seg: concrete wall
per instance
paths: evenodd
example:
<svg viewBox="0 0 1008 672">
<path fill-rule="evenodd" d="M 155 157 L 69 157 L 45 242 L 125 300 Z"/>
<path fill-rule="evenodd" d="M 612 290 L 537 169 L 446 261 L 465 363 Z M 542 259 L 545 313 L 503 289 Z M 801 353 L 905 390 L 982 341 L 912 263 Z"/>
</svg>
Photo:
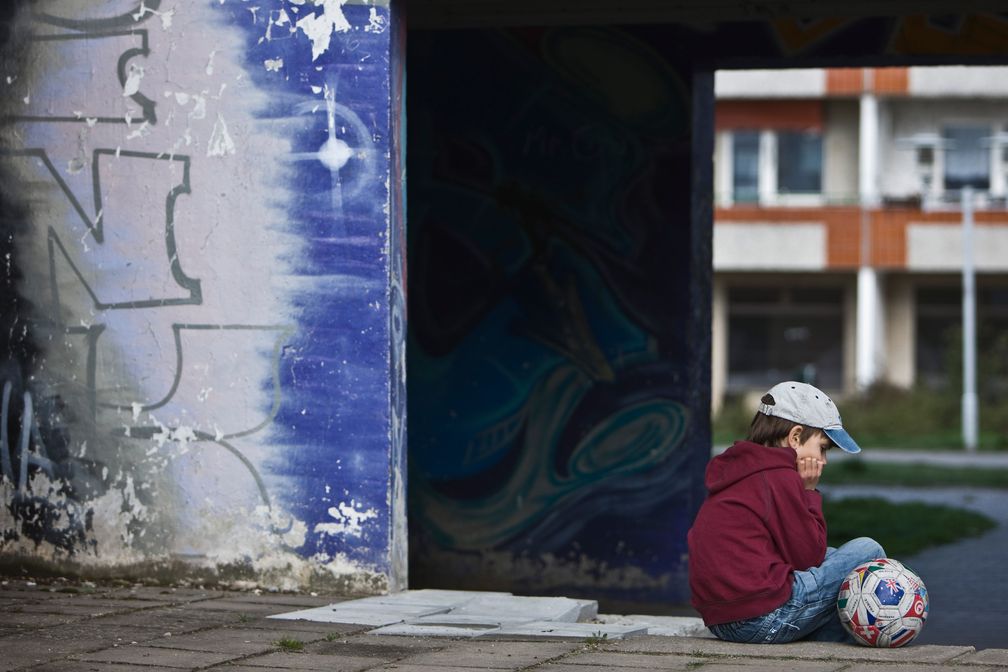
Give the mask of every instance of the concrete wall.
<svg viewBox="0 0 1008 672">
<path fill-rule="evenodd" d="M 108 3 L 78 1 L 30 3 L 11 15 L 9 39 L 4 46 L 3 150 L 4 313 L 3 414 L 0 560 L 92 575 L 195 576 L 254 581 L 281 587 L 324 585 L 366 592 L 398 588 L 405 580 L 403 305 L 400 183 L 395 162 L 400 29 L 386 5 L 370 4 L 166 0 Z"/>
</svg>

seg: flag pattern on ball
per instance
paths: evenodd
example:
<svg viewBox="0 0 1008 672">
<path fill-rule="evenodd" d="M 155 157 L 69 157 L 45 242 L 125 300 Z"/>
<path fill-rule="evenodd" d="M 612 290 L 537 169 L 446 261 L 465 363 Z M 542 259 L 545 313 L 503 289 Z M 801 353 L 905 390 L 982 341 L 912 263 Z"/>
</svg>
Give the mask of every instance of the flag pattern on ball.
<svg viewBox="0 0 1008 672">
<path fill-rule="evenodd" d="M 921 632 L 928 615 L 929 604 L 927 590 L 923 582 L 917 574 L 898 561 L 890 558 L 880 558 L 861 565 L 850 572 L 841 585 L 838 597 L 837 606 L 841 622 L 859 643 L 869 646 L 882 647 L 900 647 L 910 642 Z"/>
</svg>

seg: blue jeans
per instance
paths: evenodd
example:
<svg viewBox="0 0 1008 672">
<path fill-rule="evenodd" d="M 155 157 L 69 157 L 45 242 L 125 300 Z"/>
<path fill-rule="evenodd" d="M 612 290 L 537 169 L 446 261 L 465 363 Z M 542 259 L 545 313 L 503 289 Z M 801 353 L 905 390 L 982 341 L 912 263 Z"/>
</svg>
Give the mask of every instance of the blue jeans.
<svg viewBox="0 0 1008 672">
<path fill-rule="evenodd" d="M 764 615 L 744 620 L 709 626 L 714 635 L 723 640 L 742 643 L 784 643 L 800 640 L 843 642 L 856 642 L 843 627 L 838 617 L 837 600 L 840 586 L 849 572 L 862 563 L 886 556 L 880 544 L 869 538 L 863 537 L 852 540 L 838 548 L 828 548 L 822 564 L 804 571 L 795 571 L 791 598 L 781 606 Z"/>
</svg>

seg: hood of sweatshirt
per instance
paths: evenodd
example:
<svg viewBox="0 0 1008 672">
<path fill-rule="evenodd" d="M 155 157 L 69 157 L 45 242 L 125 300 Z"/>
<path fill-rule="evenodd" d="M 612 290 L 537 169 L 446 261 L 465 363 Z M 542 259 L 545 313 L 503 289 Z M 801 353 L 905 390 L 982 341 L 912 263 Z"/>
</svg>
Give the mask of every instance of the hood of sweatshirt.
<svg viewBox="0 0 1008 672">
<path fill-rule="evenodd" d="M 725 451 L 710 461 L 705 471 L 705 485 L 710 493 L 714 494 L 751 475 L 763 471 L 774 469 L 786 469 L 797 470 L 796 461 L 796 452 L 790 447 L 770 447 L 746 441 L 738 441 Z"/>
</svg>

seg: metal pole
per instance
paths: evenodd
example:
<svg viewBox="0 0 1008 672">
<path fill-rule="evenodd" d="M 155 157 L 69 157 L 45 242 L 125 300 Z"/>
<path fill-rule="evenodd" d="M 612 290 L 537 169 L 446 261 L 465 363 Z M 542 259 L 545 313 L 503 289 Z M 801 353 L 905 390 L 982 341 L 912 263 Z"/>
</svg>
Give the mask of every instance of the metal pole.
<svg viewBox="0 0 1008 672">
<path fill-rule="evenodd" d="M 962 427 L 962 436 L 965 449 L 969 452 L 977 451 L 978 435 L 978 405 L 976 375 L 976 332 L 973 203 L 973 190 L 971 186 L 965 186 L 961 193 L 963 262 L 962 268 L 963 360 Z"/>
</svg>

